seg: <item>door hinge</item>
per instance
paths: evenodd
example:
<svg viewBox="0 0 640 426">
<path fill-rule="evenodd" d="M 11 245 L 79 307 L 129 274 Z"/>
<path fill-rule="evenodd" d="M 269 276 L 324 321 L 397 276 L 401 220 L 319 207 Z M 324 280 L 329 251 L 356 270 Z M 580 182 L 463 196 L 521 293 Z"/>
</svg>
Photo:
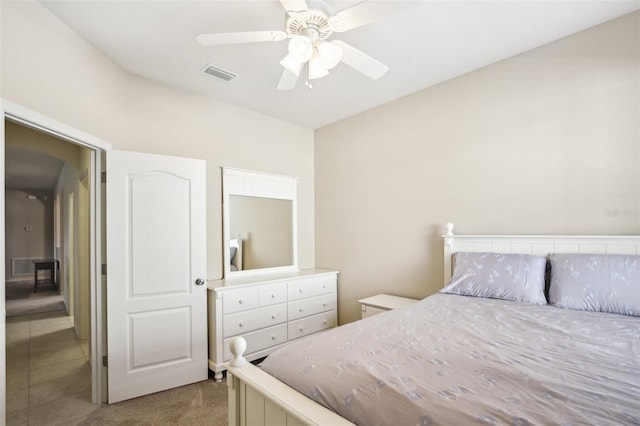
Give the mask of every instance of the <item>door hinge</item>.
<svg viewBox="0 0 640 426">
<path fill-rule="evenodd" d="M 102 357 L 102 363 L 103 367 L 108 367 L 108 355 L 106 355 Z"/>
<path fill-rule="evenodd" d="M 107 273 L 107 266 L 106 264 L 102 264 L 101 267 L 101 273 L 102 275 L 106 275 Z"/>
<path fill-rule="evenodd" d="M 106 183 L 106 172 L 104 171 L 102 172 L 101 173 L 101 183 Z"/>
</svg>

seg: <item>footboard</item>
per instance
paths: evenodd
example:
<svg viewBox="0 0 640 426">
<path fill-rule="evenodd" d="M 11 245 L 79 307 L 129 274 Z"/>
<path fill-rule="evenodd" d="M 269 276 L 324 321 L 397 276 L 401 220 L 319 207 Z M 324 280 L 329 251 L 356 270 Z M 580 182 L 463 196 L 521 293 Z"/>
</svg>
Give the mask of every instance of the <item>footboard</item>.
<svg viewBox="0 0 640 426">
<path fill-rule="evenodd" d="M 246 346 L 246 341 L 241 337 L 237 337 L 231 344 L 230 350 L 234 356 L 227 369 L 227 378 L 229 409 L 229 426 L 255 426 L 278 425 L 294 426 L 303 425 L 333 425 L 337 426 L 353 424 L 332 411 L 317 403 L 248 362 L 243 356 Z"/>
</svg>

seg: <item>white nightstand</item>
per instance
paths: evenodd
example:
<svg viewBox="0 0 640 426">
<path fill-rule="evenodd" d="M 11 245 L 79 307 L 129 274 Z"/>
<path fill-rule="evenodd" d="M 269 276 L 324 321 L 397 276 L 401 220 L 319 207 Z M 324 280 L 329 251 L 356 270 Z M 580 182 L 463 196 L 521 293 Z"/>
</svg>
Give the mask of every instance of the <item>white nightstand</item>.
<svg viewBox="0 0 640 426">
<path fill-rule="evenodd" d="M 363 319 L 386 311 L 398 308 L 417 302 L 419 299 L 415 299 L 384 294 L 380 294 L 357 301 L 361 304 L 361 306 Z"/>
</svg>

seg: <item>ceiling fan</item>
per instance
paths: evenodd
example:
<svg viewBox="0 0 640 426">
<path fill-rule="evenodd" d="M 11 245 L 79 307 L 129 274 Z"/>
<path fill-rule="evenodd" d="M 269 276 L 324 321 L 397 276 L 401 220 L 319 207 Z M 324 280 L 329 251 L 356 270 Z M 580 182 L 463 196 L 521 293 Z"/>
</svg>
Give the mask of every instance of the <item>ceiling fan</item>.
<svg viewBox="0 0 640 426">
<path fill-rule="evenodd" d="M 277 42 L 289 39 L 288 53 L 280 62 L 284 69 L 277 86 L 277 90 L 290 90 L 295 87 L 301 75 L 306 77 L 305 86 L 312 88 L 311 80 L 327 76 L 330 70 L 342 62 L 374 80 L 379 78 L 389 70 L 387 66 L 348 44 L 338 40 L 327 40 L 334 33 L 341 33 L 367 24 L 422 4 L 424 0 L 392 1 L 366 0 L 335 14 L 328 4 L 320 0 L 279 0 L 286 11 L 284 31 L 259 31 L 224 33 L 204 34 L 198 35 L 197 39 L 202 45 L 209 46 L 261 42 Z"/>
</svg>

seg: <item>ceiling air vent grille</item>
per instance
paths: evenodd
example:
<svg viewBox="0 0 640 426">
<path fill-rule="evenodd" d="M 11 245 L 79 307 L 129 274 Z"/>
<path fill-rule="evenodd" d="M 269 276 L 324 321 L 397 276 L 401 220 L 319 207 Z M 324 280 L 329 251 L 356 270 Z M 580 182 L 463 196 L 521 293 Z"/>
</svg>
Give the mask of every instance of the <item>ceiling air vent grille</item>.
<svg viewBox="0 0 640 426">
<path fill-rule="evenodd" d="M 217 67 L 210 64 L 206 64 L 208 65 L 201 71 L 205 74 L 228 82 L 235 78 L 237 75 L 231 72 L 222 69 Z"/>
</svg>

